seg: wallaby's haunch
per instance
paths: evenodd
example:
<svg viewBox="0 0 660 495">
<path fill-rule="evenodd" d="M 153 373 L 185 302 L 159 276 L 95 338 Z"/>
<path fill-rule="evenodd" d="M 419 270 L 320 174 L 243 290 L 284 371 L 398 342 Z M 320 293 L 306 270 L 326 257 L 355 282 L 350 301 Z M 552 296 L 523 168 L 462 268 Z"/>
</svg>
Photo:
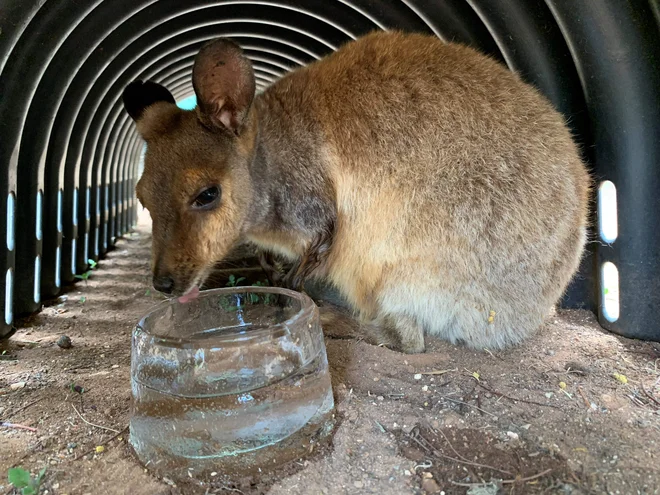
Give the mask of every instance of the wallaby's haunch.
<svg viewBox="0 0 660 495">
<path fill-rule="evenodd" d="M 296 261 L 289 282 L 296 288 L 309 276 L 323 277 L 340 291 L 366 327 L 379 328 L 382 338 L 404 352 L 423 352 L 425 333 L 478 348 L 500 348 L 518 342 L 539 328 L 575 273 L 585 246 L 590 179 L 562 117 L 535 89 L 495 61 L 471 49 L 424 35 L 378 32 L 349 43 L 323 59 L 292 72 L 255 97 L 255 77 L 250 63 L 236 44 L 222 38 L 205 45 L 195 59 L 192 77 L 198 105 L 195 111 L 180 111 L 169 91 L 156 83 L 136 81 L 125 88 L 124 104 L 148 145 L 144 173 L 137 186 L 137 196 L 153 219 L 153 272 L 156 289 L 178 295 L 196 289 L 237 242 L 248 240 L 263 249 Z"/>
</svg>

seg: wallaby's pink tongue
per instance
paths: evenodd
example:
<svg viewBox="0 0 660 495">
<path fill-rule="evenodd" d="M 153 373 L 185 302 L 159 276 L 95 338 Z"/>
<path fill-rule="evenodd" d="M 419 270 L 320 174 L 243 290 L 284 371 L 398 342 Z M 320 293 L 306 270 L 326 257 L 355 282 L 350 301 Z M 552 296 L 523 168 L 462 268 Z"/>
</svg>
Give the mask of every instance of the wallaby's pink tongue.
<svg viewBox="0 0 660 495">
<path fill-rule="evenodd" d="M 200 291 L 198 286 L 194 286 L 189 292 L 178 298 L 179 303 L 186 303 L 190 301 L 195 299 L 199 294 Z"/>
</svg>

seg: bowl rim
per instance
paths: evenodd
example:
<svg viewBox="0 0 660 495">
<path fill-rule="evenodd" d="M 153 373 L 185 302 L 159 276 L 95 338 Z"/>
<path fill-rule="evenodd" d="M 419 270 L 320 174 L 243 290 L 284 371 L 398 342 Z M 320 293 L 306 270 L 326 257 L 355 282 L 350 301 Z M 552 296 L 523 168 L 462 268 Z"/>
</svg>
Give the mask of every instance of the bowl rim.
<svg viewBox="0 0 660 495">
<path fill-rule="evenodd" d="M 133 328 L 135 333 L 138 329 L 160 346 L 180 348 L 194 342 L 194 348 L 204 348 L 205 339 L 190 340 L 192 339 L 160 336 L 151 332 L 145 328 L 145 321 L 156 312 L 179 305 L 186 305 L 197 301 L 203 297 L 212 297 L 216 295 L 238 293 L 263 293 L 284 295 L 300 302 L 301 306 L 300 310 L 286 320 L 244 334 L 237 338 L 236 334 L 215 335 L 209 338 L 213 344 L 239 343 L 243 345 L 266 338 L 270 338 L 275 332 L 282 331 L 286 334 L 290 333 L 290 328 L 302 319 L 313 317 L 313 313 L 318 314 L 318 308 L 314 301 L 306 294 L 289 289 L 265 286 L 238 286 L 209 289 L 200 291 L 198 296 L 188 302 L 180 302 L 177 297 L 172 297 L 158 303 L 139 319 Z"/>
</svg>

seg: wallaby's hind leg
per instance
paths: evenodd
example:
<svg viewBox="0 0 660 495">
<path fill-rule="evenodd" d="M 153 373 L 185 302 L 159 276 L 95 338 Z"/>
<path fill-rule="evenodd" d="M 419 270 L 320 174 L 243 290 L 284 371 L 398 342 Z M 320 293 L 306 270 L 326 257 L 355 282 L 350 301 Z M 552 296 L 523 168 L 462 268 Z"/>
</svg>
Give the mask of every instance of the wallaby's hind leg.
<svg viewBox="0 0 660 495">
<path fill-rule="evenodd" d="M 389 314 L 378 317 L 368 324 L 373 334 L 385 338 L 394 345 L 387 346 L 402 352 L 409 354 L 421 353 L 425 351 L 424 329 L 415 319 L 404 314 Z"/>
<path fill-rule="evenodd" d="M 422 327 L 418 325 L 414 319 L 404 315 L 390 315 L 382 316 L 370 321 L 361 321 L 350 314 L 344 309 L 325 303 L 320 308 L 320 316 L 325 336 L 332 338 L 355 338 L 362 339 L 372 345 L 382 346 L 405 353 L 420 353 L 425 351 L 424 334 Z"/>
</svg>

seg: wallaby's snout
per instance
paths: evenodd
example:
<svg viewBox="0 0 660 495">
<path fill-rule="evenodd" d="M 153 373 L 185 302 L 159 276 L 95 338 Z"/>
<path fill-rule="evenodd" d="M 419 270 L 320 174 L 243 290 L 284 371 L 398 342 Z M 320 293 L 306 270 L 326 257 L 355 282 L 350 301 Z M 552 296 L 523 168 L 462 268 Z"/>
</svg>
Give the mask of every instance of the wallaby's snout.
<svg viewBox="0 0 660 495">
<path fill-rule="evenodd" d="M 153 285 L 156 290 L 165 294 L 169 295 L 173 293 L 175 285 L 173 278 L 167 273 L 159 273 L 158 271 L 154 272 L 153 279 Z"/>
</svg>

